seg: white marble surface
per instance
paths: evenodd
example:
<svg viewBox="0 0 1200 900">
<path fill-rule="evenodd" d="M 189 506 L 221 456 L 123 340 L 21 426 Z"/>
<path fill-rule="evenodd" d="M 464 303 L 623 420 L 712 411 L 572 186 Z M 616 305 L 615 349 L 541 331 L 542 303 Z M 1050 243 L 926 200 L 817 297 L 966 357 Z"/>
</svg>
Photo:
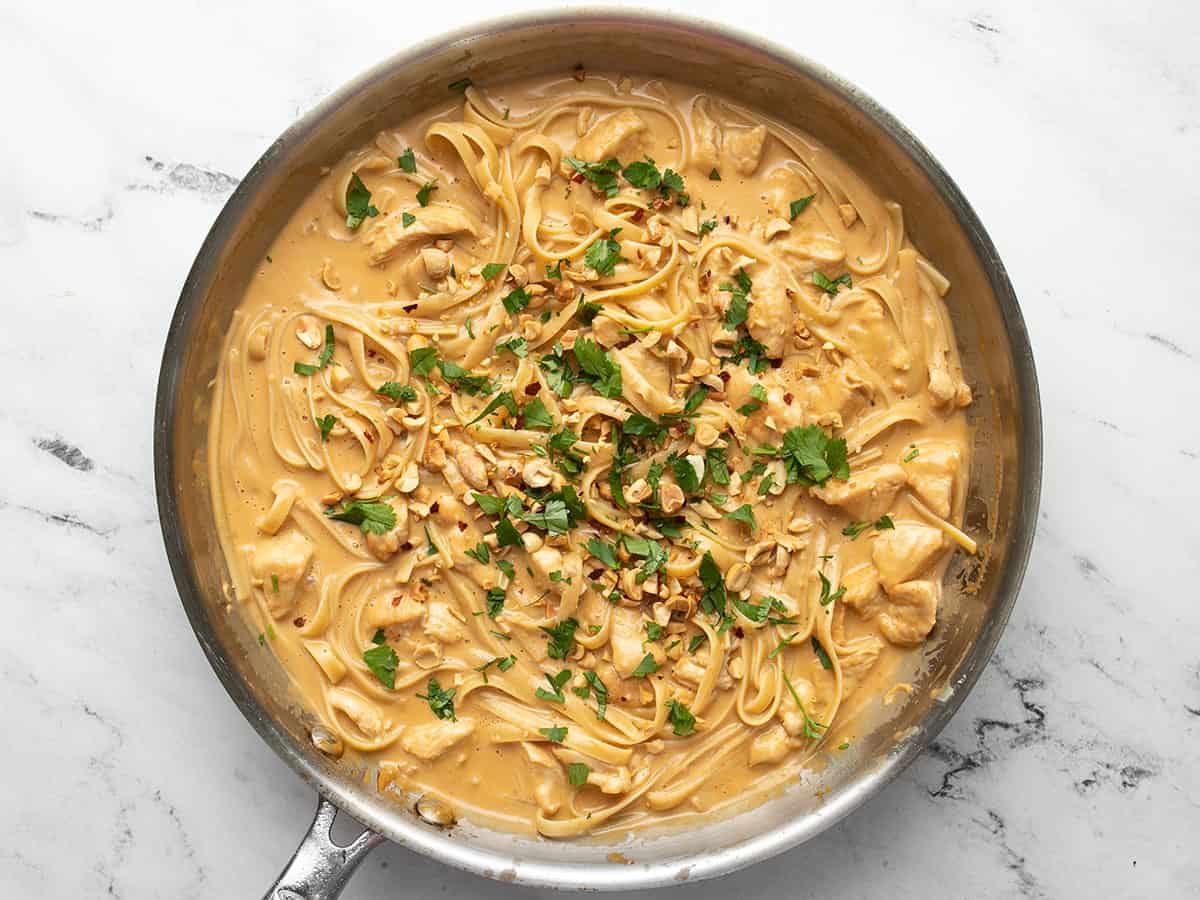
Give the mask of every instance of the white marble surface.
<svg viewBox="0 0 1200 900">
<path fill-rule="evenodd" d="M 1179 897 L 1200 895 L 1200 424 L 1200 64 L 1200 7 L 1193 3 L 869 2 L 815 4 L 675 2 L 674 6 L 788 40 L 873 93 L 926 141 L 971 198 L 1008 264 L 1033 335 L 1046 411 L 1046 476 L 1039 533 L 1025 588 L 996 658 L 937 746 L 863 810 L 808 845 L 725 880 L 674 890 L 689 897 Z M 0 264 L 7 391 L 0 406 L 0 581 L 5 613 L 0 642 L 5 714 L 0 736 L 0 897 L 257 897 L 285 860 L 312 812 L 313 795 L 249 729 L 210 671 L 187 626 L 167 570 L 152 497 L 150 420 L 161 344 L 183 277 L 206 230 L 239 177 L 291 119 L 366 66 L 410 42 L 502 10 L 505 4 L 226 3 L 19 4 L 0 4 L 0 72 L 6 133 L 0 145 Z M 541 894 L 456 873 L 393 846 L 374 852 L 347 892 L 347 897 L 521 897 Z"/>
</svg>

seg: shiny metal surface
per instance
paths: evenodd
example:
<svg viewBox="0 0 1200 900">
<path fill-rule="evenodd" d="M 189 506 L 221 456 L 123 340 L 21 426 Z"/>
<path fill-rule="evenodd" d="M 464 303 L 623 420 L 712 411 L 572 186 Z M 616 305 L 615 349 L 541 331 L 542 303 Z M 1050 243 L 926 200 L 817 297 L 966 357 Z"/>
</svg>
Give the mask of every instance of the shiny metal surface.
<svg viewBox="0 0 1200 900">
<path fill-rule="evenodd" d="M 951 179 L 912 135 L 870 99 L 821 67 L 754 37 L 703 22 L 642 12 L 584 9 L 496 20 L 405 51 L 366 73 L 306 115 L 271 146 L 234 193 L 211 230 L 183 287 L 164 351 L 155 418 L 155 464 L 160 520 L 176 584 L 197 638 L 233 700 L 266 742 L 321 794 L 381 835 L 453 866 L 502 880 L 572 889 L 624 889 L 672 884 L 725 874 L 793 847 L 834 824 L 883 787 L 930 743 L 957 709 L 992 654 L 1015 601 L 1032 542 L 1040 491 L 1041 415 L 1034 367 L 1024 322 L 1004 268 L 982 225 Z M 879 709 L 857 745 L 812 778 L 763 804 L 718 821 L 700 821 L 684 832 L 645 833 L 634 839 L 557 842 L 491 831 L 462 822 L 447 831 L 422 821 L 411 809 L 377 795 L 348 762 L 322 755 L 308 737 L 313 721 L 289 699 L 284 675 L 226 604 L 224 566 L 215 536 L 204 463 L 210 390 L 220 342 L 246 280 L 264 247 L 320 175 L 320 167 L 380 129 L 444 97 L 447 83 L 467 74 L 480 84 L 569 69 L 579 63 L 593 69 L 623 68 L 643 74 L 669 76 L 724 93 L 806 130 L 841 153 L 886 195 L 902 203 L 912 239 L 953 281 L 948 303 L 976 401 L 970 413 L 976 440 L 966 528 L 985 550 L 985 561 L 960 560 L 951 570 L 944 610 L 931 644 L 912 658 L 917 688 L 906 705 Z M 618 866 L 607 858 L 615 850 L 631 862 Z"/>
</svg>

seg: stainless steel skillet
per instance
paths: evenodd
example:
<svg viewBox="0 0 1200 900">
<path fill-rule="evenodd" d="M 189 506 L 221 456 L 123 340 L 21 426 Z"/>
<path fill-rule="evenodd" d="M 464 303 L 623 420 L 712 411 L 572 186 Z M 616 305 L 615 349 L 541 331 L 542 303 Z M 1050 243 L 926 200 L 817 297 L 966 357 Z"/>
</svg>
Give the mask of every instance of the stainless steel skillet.
<svg viewBox="0 0 1200 900">
<path fill-rule="evenodd" d="M 902 125 L 851 85 L 791 52 L 748 35 L 698 20 L 625 10 L 574 10 L 494 20 L 415 47 L 370 70 L 303 117 L 270 147 L 233 194 L 209 233 L 184 284 L 164 349 L 154 425 L 156 488 L 163 535 L 178 591 L 198 640 L 233 700 L 264 740 L 320 794 L 318 814 L 296 855 L 268 897 L 334 898 L 367 850 L 386 838 L 458 868 L 506 881 L 568 889 L 613 890 L 651 887 L 726 874 L 795 846 L 826 829 L 880 790 L 932 741 L 961 703 L 994 650 L 1017 595 L 1032 541 L 1040 490 L 1042 421 L 1031 349 L 1016 298 L 996 250 L 971 208 L 943 169 Z M 808 784 L 725 819 L 697 823 L 683 832 L 644 835 L 617 845 L 592 841 L 555 842 L 501 833 L 462 823 L 445 830 L 373 791 L 349 764 L 322 754 L 311 741 L 312 719 L 290 699 L 284 674 L 225 603 L 225 570 L 216 536 L 204 464 L 210 392 L 221 340 L 247 280 L 266 245 L 320 175 L 320 167 L 380 129 L 445 98 L 447 83 L 467 74 L 481 84 L 568 70 L 581 62 L 585 67 L 667 76 L 712 89 L 794 124 L 837 150 L 903 209 L 914 242 L 946 272 L 954 286 L 947 300 L 976 400 L 971 412 L 975 443 L 966 528 L 985 550 L 982 560 L 959 560 L 949 575 L 946 605 L 930 646 L 913 663 L 918 689 L 904 707 L 875 711 L 875 727 L 820 775 L 821 797 Z M 349 848 L 334 847 L 327 834 L 337 805 L 370 828 Z M 620 866 L 608 860 L 615 849 L 629 862 Z"/>
</svg>

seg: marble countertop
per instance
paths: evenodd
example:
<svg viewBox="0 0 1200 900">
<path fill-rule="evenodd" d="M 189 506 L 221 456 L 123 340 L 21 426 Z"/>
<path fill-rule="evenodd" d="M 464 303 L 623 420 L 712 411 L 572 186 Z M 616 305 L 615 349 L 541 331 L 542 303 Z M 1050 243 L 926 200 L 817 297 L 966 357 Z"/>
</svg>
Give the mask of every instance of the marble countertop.
<svg viewBox="0 0 1200 900">
<path fill-rule="evenodd" d="M 1200 518 L 1200 180 L 1200 6 L 1160 0 L 1123 4 L 866 0 L 851 4 L 673 2 L 667 5 L 778 37 L 856 82 L 909 124 L 958 181 L 991 231 L 1021 296 L 1039 366 L 1046 425 L 1045 486 L 1036 546 L 1021 598 L 994 660 L 952 723 L 925 756 L 857 814 L 803 847 L 726 879 L 674 890 L 686 897 L 1176 897 L 1200 895 Z M 505 8 L 468 1 L 444 8 L 312 2 L 165 4 L 142 1 L 113 4 L 8 4 L 0 14 L 0 62 L 8 135 L 0 148 L 0 264 L 9 391 L 0 405 L 0 553 L 6 624 L 0 633 L 5 709 L 0 895 L 12 897 L 258 897 L 286 860 L 313 812 L 314 796 L 251 731 L 208 668 L 179 605 L 161 545 L 152 491 L 151 420 L 160 349 L 182 280 L 207 229 L 240 176 L 292 119 L 360 70 L 404 45 Z M 543 894 L 455 872 L 391 845 L 372 853 L 345 897 L 539 897 Z"/>
</svg>

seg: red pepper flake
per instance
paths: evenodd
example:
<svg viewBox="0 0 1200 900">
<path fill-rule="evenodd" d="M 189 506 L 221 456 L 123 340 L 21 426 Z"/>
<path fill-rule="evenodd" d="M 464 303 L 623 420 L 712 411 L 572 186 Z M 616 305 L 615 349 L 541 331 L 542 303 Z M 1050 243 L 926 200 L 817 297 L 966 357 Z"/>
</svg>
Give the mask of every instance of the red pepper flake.
<svg viewBox="0 0 1200 900">
<path fill-rule="evenodd" d="M 439 504 L 435 501 L 430 507 L 430 512 L 436 514 L 439 510 Z"/>
<path fill-rule="evenodd" d="M 294 618 L 293 624 L 298 628 L 302 627 L 306 624 L 306 619 L 302 616 Z"/>
<path fill-rule="evenodd" d="M 584 181 L 584 177 L 581 173 L 577 173 L 572 176 L 571 180 L 575 183 L 581 183 Z"/>
<path fill-rule="evenodd" d="M 794 399 L 794 395 L 790 392 L 786 392 L 783 396 L 784 404 L 790 405 Z"/>
<path fill-rule="evenodd" d="M 418 304 L 409 304 L 404 307 L 406 312 L 415 312 L 418 308 Z"/>
<path fill-rule="evenodd" d="M 631 220 L 635 222 L 640 222 L 644 217 L 644 209 L 637 209 L 631 217 Z"/>
<path fill-rule="evenodd" d="M 769 361 L 771 368 L 775 369 L 779 369 L 782 365 L 782 359 L 770 359 Z"/>
<path fill-rule="evenodd" d="M 368 442 L 374 443 L 375 439 L 374 435 L 368 431 L 364 431 L 364 436 Z"/>
<path fill-rule="evenodd" d="M 398 594 L 392 598 L 391 604 L 395 607 L 398 607 L 402 601 L 402 595 Z"/>
<path fill-rule="evenodd" d="M 541 384 L 537 381 L 531 381 L 524 389 L 525 396 L 535 396 L 540 390 Z"/>
<path fill-rule="evenodd" d="M 458 531 L 462 532 L 467 529 L 467 523 L 460 520 L 457 524 Z"/>
<path fill-rule="evenodd" d="M 723 382 L 728 383 L 730 380 L 731 376 L 729 372 L 723 370 L 719 372 L 718 376 Z"/>
</svg>

